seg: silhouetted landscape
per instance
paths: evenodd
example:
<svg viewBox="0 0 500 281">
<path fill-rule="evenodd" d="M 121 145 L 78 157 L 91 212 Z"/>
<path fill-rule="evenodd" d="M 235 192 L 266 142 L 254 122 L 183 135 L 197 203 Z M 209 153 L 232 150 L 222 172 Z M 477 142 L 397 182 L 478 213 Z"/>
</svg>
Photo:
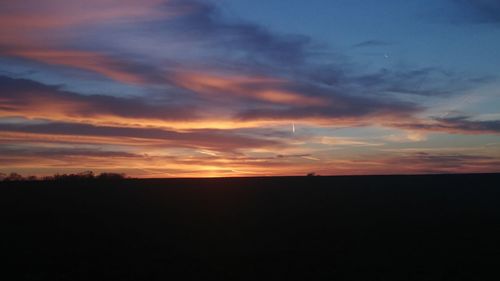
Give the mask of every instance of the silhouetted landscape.
<svg viewBox="0 0 500 281">
<path fill-rule="evenodd" d="M 94 180 L 6 181 L 0 183 L 0 199 L 2 226 L 1 253 L 5 259 L 0 272 L 1 280 L 208 280 L 382 280 L 499 280 L 498 267 L 500 259 L 500 174 L 464 174 L 459 175 L 327 177 L 323 176 L 250 178 L 178 179 L 146 179 Z"/>
</svg>

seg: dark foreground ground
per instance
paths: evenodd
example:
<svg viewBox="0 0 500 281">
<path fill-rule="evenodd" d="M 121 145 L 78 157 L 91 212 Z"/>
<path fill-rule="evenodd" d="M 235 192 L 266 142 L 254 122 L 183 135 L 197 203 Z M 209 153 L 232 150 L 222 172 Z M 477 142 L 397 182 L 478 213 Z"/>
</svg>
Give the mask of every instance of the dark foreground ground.
<svg viewBox="0 0 500 281">
<path fill-rule="evenodd" d="M 271 178 L 225 179 L 128 180 L 123 182 L 39 183 L 0 183 L 0 255 L 4 258 L 0 265 L 0 280 L 211 280 L 393 280 L 500 280 L 500 175 L 483 175 Z"/>
</svg>

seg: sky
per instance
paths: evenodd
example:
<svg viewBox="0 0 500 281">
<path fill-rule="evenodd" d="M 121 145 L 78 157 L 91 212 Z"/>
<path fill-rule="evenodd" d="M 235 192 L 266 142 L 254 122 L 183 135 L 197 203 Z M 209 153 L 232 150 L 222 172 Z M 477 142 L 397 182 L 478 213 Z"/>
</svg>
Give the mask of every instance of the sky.
<svg viewBox="0 0 500 281">
<path fill-rule="evenodd" d="M 197 177 L 303 175 L 312 172 L 323 175 L 404 174 L 500 172 L 500 2 L 493 0 L 429 0 L 411 1 L 389 0 L 106 0 L 19 0 L 0 2 L 0 173 L 18 172 L 24 175 L 47 175 L 92 170 L 96 172 L 120 172 L 135 177 Z"/>
</svg>

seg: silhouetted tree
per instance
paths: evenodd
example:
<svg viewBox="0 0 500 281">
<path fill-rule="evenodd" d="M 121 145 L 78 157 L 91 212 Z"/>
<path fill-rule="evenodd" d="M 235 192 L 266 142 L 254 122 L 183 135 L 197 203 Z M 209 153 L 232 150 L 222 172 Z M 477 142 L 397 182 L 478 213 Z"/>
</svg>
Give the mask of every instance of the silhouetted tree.
<svg viewBox="0 0 500 281">
<path fill-rule="evenodd" d="M 121 173 L 100 173 L 96 178 L 100 180 L 121 180 L 125 179 L 125 174 Z"/>
<path fill-rule="evenodd" d="M 92 171 L 84 171 L 86 172 L 82 172 L 78 174 L 78 178 L 81 179 L 85 179 L 90 180 L 95 178 L 94 172 Z"/>
<path fill-rule="evenodd" d="M 315 172 L 311 172 L 306 175 L 309 177 L 311 177 L 316 176 Z"/>
<path fill-rule="evenodd" d="M 53 180 L 58 181 L 74 181 L 91 180 L 95 178 L 94 175 L 95 174 L 91 171 L 86 171 L 88 172 L 84 172 L 76 174 L 56 174 L 53 176 Z"/>
<path fill-rule="evenodd" d="M 17 173 L 13 172 L 8 175 L 8 176 L 4 178 L 4 181 L 21 181 L 25 179 L 22 177 L 23 176 Z"/>
<path fill-rule="evenodd" d="M 67 175 L 65 174 L 62 175 L 57 173 L 58 174 L 53 175 L 53 180 L 57 181 L 61 181 L 65 179 Z"/>
<path fill-rule="evenodd" d="M 31 181 L 36 181 L 39 179 L 37 178 L 39 177 L 35 176 L 31 175 L 33 176 L 28 176 L 26 179 L 26 180 Z"/>
<path fill-rule="evenodd" d="M 54 180 L 54 176 L 45 176 L 41 178 L 43 179 L 41 180 L 46 181 L 53 181 Z"/>
<path fill-rule="evenodd" d="M 95 175 L 93 171 L 87 171 L 75 174 L 61 174 L 57 173 L 52 176 L 46 176 L 39 178 L 35 176 L 24 177 L 17 173 L 13 172 L 8 175 L 0 173 L 0 180 L 7 181 L 34 181 L 38 180 L 49 181 L 80 181 L 103 180 L 122 180 L 126 178 L 126 175 L 122 173 L 100 173 L 99 175 Z"/>
</svg>

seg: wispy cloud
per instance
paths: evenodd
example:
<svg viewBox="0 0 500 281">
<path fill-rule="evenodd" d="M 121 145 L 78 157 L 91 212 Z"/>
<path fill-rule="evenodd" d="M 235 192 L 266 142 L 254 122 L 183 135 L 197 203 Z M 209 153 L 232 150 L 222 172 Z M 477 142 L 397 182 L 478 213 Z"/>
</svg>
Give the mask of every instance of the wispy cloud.
<svg viewBox="0 0 500 281">
<path fill-rule="evenodd" d="M 500 162 L 497 158 L 493 157 L 477 155 L 457 154 L 431 154 L 424 152 L 418 152 L 409 155 L 387 159 L 387 163 L 412 163 L 408 167 L 410 172 L 417 173 L 452 173 L 475 172 L 499 172 L 498 165 Z"/>
<path fill-rule="evenodd" d="M 391 43 L 386 41 L 373 39 L 371 40 L 369 40 L 363 41 L 353 45 L 354 48 L 363 48 L 376 47 L 380 47 L 389 46 L 393 44 Z"/>
<path fill-rule="evenodd" d="M 414 123 L 408 123 L 394 124 L 392 125 L 415 130 L 428 131 L 433 132 L 431 131 L 465 134 L 500 134 L 500 120 L 475 120 L 468 116 L 457 116 L 455 117 L 436 118 L 431 121 L 422 121 Z"/>
<path fill-rule="evenodd" d="M 253 138 L 232 133 L 230 131 L 212 130 L 194 130 L 186 132 L 180 132 L 160 129 L 140 128 L 123 127 L 95 126 L 86 124 L 70 123 L 48 123 L 44 124 L 0 124 L 0 128 L 2 132 L 18 132 L 36 134 L 44 134 L 74 136 L 76 140 L 79 136 L 90 136 L 112 138 L 131 138 L 160 141 L 165 146 L 188 147 L 228 151 L 239 148 L 258 147 L 278 145 L 278 141 Z"/>
</svg>

